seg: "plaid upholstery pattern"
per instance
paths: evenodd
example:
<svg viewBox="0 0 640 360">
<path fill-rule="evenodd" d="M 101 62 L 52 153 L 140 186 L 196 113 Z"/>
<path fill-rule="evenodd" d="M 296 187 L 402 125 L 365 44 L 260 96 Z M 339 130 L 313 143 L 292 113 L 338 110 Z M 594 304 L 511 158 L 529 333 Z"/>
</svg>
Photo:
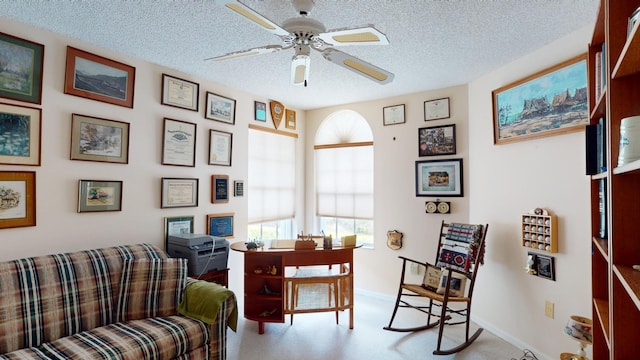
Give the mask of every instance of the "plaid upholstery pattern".
<svg viewBox="0 0 640 360">
<path fill-rule="evenodd" d="M 116 309 L 116 321 L 137 320 L 152 317 L 163 317 L 177 314 L 177 307 L 180 301 L 186 283 L 187 271 L 187 259 L 177 258 L 173 259 L 125 259 Z"/>
</svg>

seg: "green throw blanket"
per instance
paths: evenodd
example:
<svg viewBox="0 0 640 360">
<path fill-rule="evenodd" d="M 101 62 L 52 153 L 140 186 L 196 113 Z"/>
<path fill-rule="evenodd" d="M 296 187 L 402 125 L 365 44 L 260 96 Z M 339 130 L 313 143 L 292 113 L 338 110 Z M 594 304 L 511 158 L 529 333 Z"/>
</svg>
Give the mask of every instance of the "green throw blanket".
<svg viewBox="0 0 640 360">
<path fill-rule="evenodd" d="M 178 307 L 178 313 L 190 317 L 194 318 L 209 324 L 213 324 L 216 320 L 217 313 L 220 307 L 229 297 L 233 297 L 234 301 L 234 308 L 228 319 L 227 324 L 235 332 L 237 328 L 238 314 L 237 305 L 234 293 L 230 290 L 220 285 L 203 281 L 196 281 L 187 285 L 181 302 Z"/>
</svg>

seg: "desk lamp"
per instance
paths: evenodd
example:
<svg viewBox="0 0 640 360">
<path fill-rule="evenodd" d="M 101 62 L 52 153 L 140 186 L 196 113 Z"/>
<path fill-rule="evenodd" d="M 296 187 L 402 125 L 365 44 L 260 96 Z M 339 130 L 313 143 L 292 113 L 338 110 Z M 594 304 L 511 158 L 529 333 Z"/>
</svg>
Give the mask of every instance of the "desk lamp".
<svg viewBox="0 0 640 360">
<path fill-rule="evenodd" d="M 586 359 L 586 354 L 584 350 L 585 346 L 592 344 L 592 322 L 590 319 L 583 317 L 574 315 L 569 317 L 570 318 L 565 328 L 564 329 L 564 333 L 568 335 L 573 339 L 580 342 L 580 351 L 574 356 L 567 358 L 577 360 L 582 359 Z"/>
</svg>

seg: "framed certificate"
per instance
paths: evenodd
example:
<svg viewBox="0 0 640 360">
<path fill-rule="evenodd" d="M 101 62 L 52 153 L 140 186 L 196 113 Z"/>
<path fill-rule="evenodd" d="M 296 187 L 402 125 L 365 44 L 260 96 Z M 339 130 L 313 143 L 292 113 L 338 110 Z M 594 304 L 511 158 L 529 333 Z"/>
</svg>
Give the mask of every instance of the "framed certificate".
<svg viewBox="0 0 640 360">
<path fill-rule="evenodd" d="M 214 130 L 210 130 L 210 137 L 209 158 L 208 165 L 214 165 L 231 166 L 232 152 L 232 139 L 233 135 L 232 133 Z"/>
<path fill-rule="evenodd" d="M 398 124 L 405 123 L 405 107 L 404 103 L 399 105 L 396 105 L 383 108 L 383 126 Z"/>
<path fill-rule="evenodd" d="M 199 88 L 199 84 L 165 74 L 162 74 L 162 81 L 163 85 L 162 90 L 162 99 L 161 104 L 171 106 L 182 108 L 194 111 L 198 111 Z"/>
<path fill-rule="evenodd" d="M 442 98 L 440 99 L 430 100 L 424 102 L 424 111 L 425 121 L 441 119 L 450 118 L 450 109 L 449 98 Z"/>
<path fill-rule="evenodd" d="M 162 153 L 162 165 L 171 165 L 195 167 L 196 137 L 197 124 L 166 118 L 164 119 Z"/>
<path fill-rule="evenodd" d="M 212 175 L 211 182 L 211 203 L 227 203 L 229 200 L 229 177 L 226 175 Z"/>
<path fill-rule="evenodd" d="M 208 235 L 224 237 L 233 237 L 234 231 L 234 213 L 223 213 L 221 214 L 211 214 L 207 215 L 207 233 Z"/>
<path fill-rule="evenodd" d="M 193 207 L 198 207 L 198 185 L 199 179 L 195 178 L 162 178 L 161 208 Z"/>
</svg>

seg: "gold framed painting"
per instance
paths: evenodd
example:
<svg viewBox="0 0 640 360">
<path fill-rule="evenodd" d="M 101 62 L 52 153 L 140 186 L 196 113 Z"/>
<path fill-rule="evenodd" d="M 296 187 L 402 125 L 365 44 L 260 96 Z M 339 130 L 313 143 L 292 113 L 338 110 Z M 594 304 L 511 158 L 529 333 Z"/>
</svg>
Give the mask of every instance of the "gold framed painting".
<svg viewBox="0 0 640 360">
<path fill-rule="evenodd" d="M 34 226 L 36 225 L 36 176 L 34 171 L 0 171 L 0 197 L 2 200 L 0 203 L 0 229 L 7 228 Z"/>
</svg>

